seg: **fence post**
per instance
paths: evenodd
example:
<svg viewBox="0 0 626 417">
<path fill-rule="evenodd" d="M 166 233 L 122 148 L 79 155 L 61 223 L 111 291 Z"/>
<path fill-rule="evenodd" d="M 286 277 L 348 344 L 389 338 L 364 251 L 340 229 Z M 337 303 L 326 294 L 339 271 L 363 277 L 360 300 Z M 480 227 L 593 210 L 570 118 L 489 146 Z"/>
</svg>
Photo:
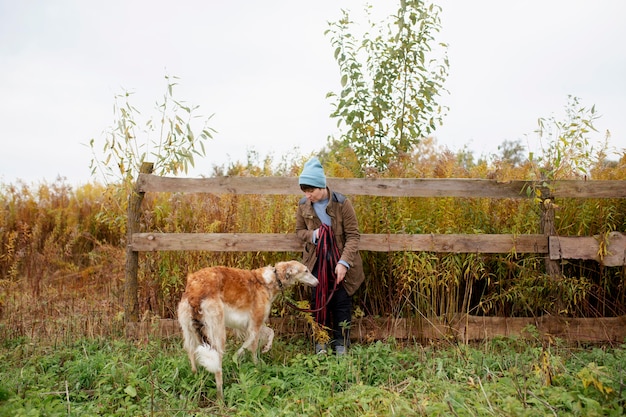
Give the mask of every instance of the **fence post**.
<svg viewBox="0 0 626 417">
<path fill-rule="evenodd" d="M 138 181 L 136 183 L 128 197 L 127 220 L 126 253 L 125 278 L 125 295 L 124 310 L 126 323 L 137 322 L 139 318 L 138 287 L 138 252 L 132 250 L 131 244 L 131 240 L 133 233 L 139 232 L 140 219 L 141 215 L 141 205 L 145 193 L 140 191 Z M 151 174 L 153 170 L 153 163 L 144 162 L 140 169 L 140 173 Z"/>
<path fill-rule="evenodd" d="M 554 223 L 555 217 L 554 201 L 549 187 L 544 187 L 541 191 L 541 223 L 540 225 L 541 233 L 547 237 L 556 235 L 556 231 Z M 545 258 L 545 264 L 546 272 L 551 278 L 555 279 L 560 276 L 560 269 L 559 262 L 551 259 L 549 251 Z"/>
</svg>

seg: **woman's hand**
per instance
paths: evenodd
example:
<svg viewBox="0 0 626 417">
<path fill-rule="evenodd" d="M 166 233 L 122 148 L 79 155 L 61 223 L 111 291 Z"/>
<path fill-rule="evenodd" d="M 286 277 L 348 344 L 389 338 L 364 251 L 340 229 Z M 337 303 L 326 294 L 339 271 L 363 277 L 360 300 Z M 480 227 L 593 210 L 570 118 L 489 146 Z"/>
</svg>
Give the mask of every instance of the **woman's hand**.
<svg viewBox="0 0 626 417">
<path fill-rule="evenodd" d="M 344 279 L 348 269 L 344 264 L 338 263 L 336 266 L 335 271 L 337 283 L 339 285 Z"/>
</svg>

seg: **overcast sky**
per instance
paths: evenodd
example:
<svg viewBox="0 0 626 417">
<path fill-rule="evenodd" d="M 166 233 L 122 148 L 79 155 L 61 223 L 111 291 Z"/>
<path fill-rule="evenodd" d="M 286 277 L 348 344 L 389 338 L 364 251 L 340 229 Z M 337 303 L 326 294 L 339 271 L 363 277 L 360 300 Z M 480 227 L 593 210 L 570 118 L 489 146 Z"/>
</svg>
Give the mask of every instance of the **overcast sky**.
<svg viewBox="0 0 626 417">
<path fill-rule="evenodd" d="M 210 175 L 213 166 L 244 159 L 249 150 L 265 155 L 305 154 L 323 148 L 329 135 L 336 132 L 336 121 L 329 118 L 331 106 L 325 94 L 339 89 L 339 75 L 329 38 L 324 35 L 328 22 L 338 19 L 342 7 L 360 15 L 364 0 L 319 0 L 313 3 L 289 0 L 255 1 L 205 1 L 111 0 L 98 2 L 79 0 L 0 0 L 0 183 L 53 181 L 60 175 L 72 183 L 90 182 L 88 140 L 104 141 L 103 132 L 112 125 L 114 96 L 125 91 L 134 91 L 133 103 L 147 117 L 156 114 L 155 103 L 163 97 L 166 74 L 181 77 L 174 96 L 199 107 L 199 114 L 212 115 L 211 126 L 218 132 L 209 144 L 207 158 L 199 161 L 192 175 Z M 529 0 L 522 2 L 495 0 L 439 0 L 443 28 L 440 39 L 449 44 L 450 75 L 446 86 L 450 93 L 443 102 L 451 108 L 436 136 L 439 144 L 455 151 L 466 146 L 477 155 L 493 153 L 504 140 L 525 140 L 536 129 L 538 117 L 563 116 L 568 94 L 577 96 L 586 107 L 594 105 L 602 118 L 595 124 L 601 132 L 611 130 L 611 145 L 621 152 L 626 144 L 626 42 L 626 0 Z M 373 6 L 382 16 L 395 11 L 399 2 L 383 1 L 385 9 Z"/>
</svg>

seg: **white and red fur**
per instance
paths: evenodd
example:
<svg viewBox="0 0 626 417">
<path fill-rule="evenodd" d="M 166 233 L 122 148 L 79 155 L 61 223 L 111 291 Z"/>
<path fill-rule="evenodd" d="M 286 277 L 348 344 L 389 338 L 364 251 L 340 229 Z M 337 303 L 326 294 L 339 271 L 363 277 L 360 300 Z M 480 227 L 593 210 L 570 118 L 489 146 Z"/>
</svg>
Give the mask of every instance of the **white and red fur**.
<svg viewBox="0 0 626 417">
<path fill-rule="evenodd" d="M 272 303 L 279 291 L 298 283 L 314 287 L 319 283 L 305 265 L 297 261 L 288 261 L 252 270 L 247 270 L 220 266 L 205 268 L 188 275 L 185 291 L 178 306 L 178 320 L 182 330 L 184 345 L 191 363 L 192 372 L 196 372 L 196 361 L 215 375 L 218 398 L 223 398 L 222 361 L 226 339 L 226 328 L 234 329 L 244 336 L 244 342 L 233 357 L 235 361 L 248 349 L 251 353 L 254 364 L 258 361 L 257 351 L 260 337 L 266 341 L 262 351 L 266 352 L 271 348 L 274 335 L 273 330 L 265 325 Z"/>
</svg>

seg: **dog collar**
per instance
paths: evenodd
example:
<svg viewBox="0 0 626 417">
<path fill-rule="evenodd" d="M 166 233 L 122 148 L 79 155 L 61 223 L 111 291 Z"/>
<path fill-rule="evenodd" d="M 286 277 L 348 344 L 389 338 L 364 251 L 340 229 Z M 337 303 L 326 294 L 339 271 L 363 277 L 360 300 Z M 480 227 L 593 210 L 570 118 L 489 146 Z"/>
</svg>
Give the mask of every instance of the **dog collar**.
<svg viewBox="0 0 626 417">
<path fill-rule="evenodd" d="M 273 271 L 275 275 L 276 279 L 277 282 L 280 289 L 283 290 L 283 284 L 279 277 L 278 276 L 277 272 L 276 267 L 273 267 Z"/>
</svg>

